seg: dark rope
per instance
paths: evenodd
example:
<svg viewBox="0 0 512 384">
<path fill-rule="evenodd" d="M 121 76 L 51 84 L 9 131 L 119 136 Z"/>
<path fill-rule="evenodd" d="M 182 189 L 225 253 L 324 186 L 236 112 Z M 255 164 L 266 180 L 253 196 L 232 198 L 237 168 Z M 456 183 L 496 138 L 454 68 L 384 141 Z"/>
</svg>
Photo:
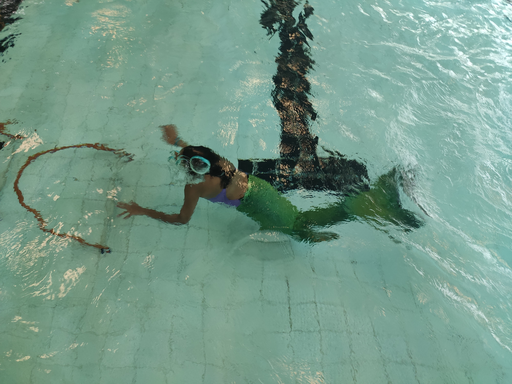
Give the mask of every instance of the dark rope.
<svg viewBox="0 0 512 384">
<path fill-rule="evenodd" d="M 132 155 L 124 151 L 125 150 L 114 149 L 98 143 L 92 144 L 86 143 L 84 144 L 73 145 L 55 148 L 43 151 L 30 156 L 18 172 L 14 185 L 14 191 L 16 192 L 20 205 L 33 214 L 37 220 L 40 229 L 44 232 L 63 238 L 71 238 L 79 242 L 79 243 L 97 248 L 104 252 L 110 253 L 109 247 L 97 243 L 93 244 L 86 241 L 81 237 L 65 233 L 58 233 L 53 229 L 46 229 L 47 224 L 39 211 L 25 203 L 25 199 L 22 192 L 19 187 L 19 181 L 25 169 L 35 160 L 41 156 L 50 153 L 72 148 L 90 148 L 103 151 L 112 152 L 121 157 L 125 156 L 132 160 Z"/>
</svg>

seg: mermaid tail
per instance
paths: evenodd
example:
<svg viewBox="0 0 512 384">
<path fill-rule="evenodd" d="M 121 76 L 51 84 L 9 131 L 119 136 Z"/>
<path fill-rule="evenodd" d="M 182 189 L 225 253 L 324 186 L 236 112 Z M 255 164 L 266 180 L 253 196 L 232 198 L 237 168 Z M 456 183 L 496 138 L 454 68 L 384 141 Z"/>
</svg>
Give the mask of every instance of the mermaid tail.
<svg viewBox="0 0 512 384">
<path fill-rule="evenodd" d="M 358 217 L 381 226 L 383 221 L 391 223 L 408 231 L 422 226 L 423 222 L 412 212 L 403 208 L 400 202 L 396 168 L 391 171 L 380 177 L 371 189 L 348 197 L 326 207 L 316 208 L 306 211 L 300 211 L 280 193 L 267 182 L 251 175 L 249 177 L 249 189 L 237 210 L 241 211 L 260 224 L 262 230 L 276 230 L 294 236 L 303 241 L 312 242 L 329 241 L 338 237 L 336 233 L 316 230 L 320 227 L 326 227 L 342 222 L 354 220 Z"/>
<path fill-rule="evenodd" d="M 400 201 L 397 178 L 397 171 L 394 167 L 390 172 L 380 177 L 370 190 L 348 198 L 345 205 L 348 212 L 365 220 L 375 222 L 379 224 L 381 220 L 386 221 L 409 230 L 420 227 L 424 224 L 422 220 L 416 216 L 413 212 L 403 208 Z"/>
</svg>

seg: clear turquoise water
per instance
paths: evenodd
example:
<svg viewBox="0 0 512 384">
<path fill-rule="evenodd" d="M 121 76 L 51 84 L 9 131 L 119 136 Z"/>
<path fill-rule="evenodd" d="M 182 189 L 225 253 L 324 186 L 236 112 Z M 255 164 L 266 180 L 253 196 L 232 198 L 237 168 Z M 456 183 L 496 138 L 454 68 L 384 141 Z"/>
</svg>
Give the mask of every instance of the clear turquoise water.
<svg viewBox="0 0 512 384">
<path fill-rule="evenodd" d="M 169 187 L 168 149 L 160 139 L 158 124 L 177 123 L 186 141 L 210 146 L 231 159 L 272 157 L 278 154 L 279 120 L 270 100 L 278 38 L 268 39 L 258 22 L 262 7 L 261 2 L 25 1 L 19 12 L 22 18 L 1 33 L 0 38 L 14 32 L 20 33 L 0 64 L 0 121 L 18 120 L 8 131 L 28 136 L 24 141 L 11 141 L 0 153 L 1 188 L 0 203 L 0 382 L 5 383 L 447 383 L 509 383 L 512 379 L 511 237 L 512 187 L 511 79 L 512 6 L 503 1 L 432 2 L 400 1 L 368 3 L 310 2 L 316 13 L 307 22 L 315 38 L 311 49 L 316 66 L 310 77 L 319 118 L 311 127 L 322 145 L 366 162 L 372 179 L 398 165 L 407 176 L 402 198 L 405 207 L 423 216 L 427 225 L 407 235 L 390 226 L 384 232 L 359 221 L 330 227 L 341 239 L 311 246 L 284 237 L 258 233 L 256 223 L 234 211 L 202 201 L 188 226 L 176 227 L 139 217 L 125 221 L 116 218 L 115 200 L 134 201 L 167 212 L 177 212 L 184 197 L 180 186 Z M 136 155 L 128 164 L 110 153 L 87 149 L 72 149 L 42 156 L 26 168 L 19 183 L 27 202 L 40 211 L 50 226 L 112 247 L 110 254 L 41 232 L 34 217 L 20 205 L 12 187 L 17 174 L 29 156 L 49 148 L 97 141 Z M 332 197 L 294 192 L 289 197 L 301 207 L 324 203 Z"/>
</svg>

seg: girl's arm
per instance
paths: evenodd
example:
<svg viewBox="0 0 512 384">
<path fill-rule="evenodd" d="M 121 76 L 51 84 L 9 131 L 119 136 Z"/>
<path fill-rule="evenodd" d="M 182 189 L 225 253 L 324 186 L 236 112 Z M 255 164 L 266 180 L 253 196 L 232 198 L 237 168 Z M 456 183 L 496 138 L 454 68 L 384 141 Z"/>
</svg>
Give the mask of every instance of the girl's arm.
<svg viewBox="0 0 512 384">
<path fill-rule="evenodd" d="M 181 139 L 178 135 L 177 127 L 173 124 L 171 124 L 167 125 L 161 126 L 163 133 L 163 140 L 170 144 L 171 145 L 175 145 L 183 148 L 189 145 Z"/>
<path fill-rule="evenodd" d="M 200 196 L 200 192 L 197 185 L 187 185 L 185 188 L 185 200 L 179 214 L 169 214 L 140 206 L 136 203 L 132 201 L 128 203 L 121 202 L 116 205 L 124 210 L 126 210 L 117 216 L 119 217 L 125 215 L 124 219 L 137 215 L 144 215 L 168 223 L 177 225 L 188 223 L 194 211 Z"/>
</svg>

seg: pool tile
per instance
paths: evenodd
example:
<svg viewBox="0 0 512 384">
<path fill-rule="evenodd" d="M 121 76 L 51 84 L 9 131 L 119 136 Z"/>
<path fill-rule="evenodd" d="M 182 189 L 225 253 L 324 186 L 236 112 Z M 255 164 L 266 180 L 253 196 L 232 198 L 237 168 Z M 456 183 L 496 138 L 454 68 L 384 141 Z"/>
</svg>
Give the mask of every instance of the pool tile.
<svg viewBox="0 0 512 384">
<path fill-rule="evenodd" d="M 192 361 L 184 361 L 184 362 L 172 365 L 171 372 L 167 373 L 166 378 L 168 383 L 181 383 L 185 384 L 206 383 L 204 380 L 205 377 L 206 365 L 202 363 L 199 364 Z"/>
<path fill-rule="evenodd" d="M 318 316 L 318 320 L 320 324 L 320 329 L 323 331 L 338 332 L 342 332 L 346 331 L 347 326 L 346 325 L 344 316 L 343 311 L 341 306 L 336 306 L 327 304 L 319 303 L 317 304 Z"/>
<path fill-rule="evenodd" d="M 115 307 L 115 302 L 101 297 L 97 299 L 95 298 L 87 310 L 85 314 L 81 319 L 81 330 L 84 332 L 91 332 L 97 334 L 101 334 L 105 335 L 109 331 L 111 324 L 111 312 Z"/>
<path fill-rule="evenodd" d="M 73 383 L 99 383 L 101 375 L 100 367 L 96 364 L 88 364 L 84 363 L 78 367 L 74 367 L 72 373 Z"/>
<path fill-rule="evenodd" d="M 132 367 L 114 368 L 110 368 L 103 366 L 101 368 L 101 375 L 100 379 L 99 384 L 110 384 L 114 382 L 125 383 L 132 383 L 135 377 L 136 368 Z"/>
<path fill-rule="evenodd" d="M 142 218 L 141 222 L 132 227 L 129 238 L 130 250 L 133 252 L 148 253 L 154 248 L 154 244 L 157 244 L 162 235 L 161 229 L 159 228 L 158 224 L 154 219 L 148 218 Z M 134 220 L 138 219 L 137 216 Z"/>
<path fill-rule="evenodd" d="M 344 308 L 343 312 L 346 324 L 346 331 L 351 334 L 362 335 L 373 335 L 373 326 L 370 317 L 363 313 L 352 313 L 348 311 Z"/>
<path fill-rule="evenodd" d="M 68 305 L 59 305 L 55 307 L 54 313 L 52 321 L 52 329 L 60 329 L 69 332 L 75 332 L 80 323 L 82 318 L 87 310 L 87 305 L 84 301 L 82 304 Z"/>
<path fill-rule="evenodd" d="M 102 365 L 111 368 L 117 368 L 130 367 L 134 366 L 135 360 L 135 356 L 139 347 L 141 339 L 141 330 L 136 328 L 131 328 L 125 333 L 114 336 L 107 336 L 104 348 L 104 352 L 102 360 Z"/>
<path fill-rule="evenodd" d="M 320 332 L 310 332 L 294 331 L 290 333 L 290 345 L 293 351 L 293 358 L 295 362 L 321 362 Z"/>
<path fill-rule="evenodd" d="M 242 304 L 249 302 L 253 303 L 259 301 L 261 298 L 261 282 L 260 278 L 261 274 L 261 268 L 257 268 L 260 264 L 257 260 L 255 263 L 249 263 L 248 274 L 251 270 L 251 275 L 247 276 L 239 268 L 235 269 L 235 274 L 233 280 L 232 294 L 231 296 L 233 303 Z"/>
<path fill-rule="evenodd" d="M 394 384 L 405 384 L 420 383 L 417 376 L 415 366 L 408 363 L 401 364 L 391 362 L 393 363 L 386 363 L 386 370 L 389 376 L 390 381 Z"/>
<path fill-rule="evenodd" d="M 396 310 L 404 310 L 408 311 L 417 309 L 418 305 L 414 298 L 412 291 L 407 287 L 402 287 L 391 284 L 383 288 L 388 296 L 391 304 Z"/>
<path fill-rule="evenodd" d="M 440 352 L 431 338 L 423 334 L 418 334 L 414 336 L 408 334 L 407 343 L 408 351 L 410 351 L 410 357 L 413 362 L 418 364 L 420 363 L 428 367 L 438 367 L 444 365 Z"/>
<path fill-rule="evenodd" d="M 400 337 L 400 336 L 383 335 L 379 337 L 379 342 L 380 348 L 383 358 L 386 362 L 387 365 L 390 362 L 399 363 L 403 365 L 410 364 L 409 350 L 405 336 Z"/>
<path fill-rule="evenodd" d="M 240 324 L 237 320 L 239 315 L 243 319 L 245 314 L 241 309 L 237 308 L 227 311 L 225 309 L 221 309 L 209 307 L 204 309 L 202 328 L 203 326 L 203 332 L 208 333 L 225 332 L 226 329 L 231 329 L 235 324 Z"/>
<path fill-rule="evenodd" d="M 152 295 L 151 291 L 149 287 L 149 280 L 147 279 L 138 277 L 136 274 L 130 275 L 126 275 L 122 274 L 120 278 L 120 282 L 117 294 L 117 299 L 127 303 L 143 303 L 148 304 L 152 303 Z"/>
<path fill-rule="evenodd" d="M 314 284 L 313 279 L 304 279 L 298 276 L 289 276 L 287 281 L 289 286 L 289 291 L 290 301 L 292 304 L 305 303 L 311 303 L 315 301 L 315 297 Z"/>
<path fill-rule="evenodd" d="M 389 376 L 386 371 L 385 368 L 379 360 L 372 360 L 367 358 L 363 358 L 359 357 L 356 362 L 353 366 L 355 372 L 354 374 L 356 383 L 385 383 L 390 381 Z"/>
<path fill-rule="evenodd" d="M 45 384 L 50 384 L 62 381 L 74 382 L 74 370 L 73 366 L 68 366 L 56 365 L 48 366 L 41 363 L 32 368 L 31 377 L 32 383 Z M 18 377 L 18 379 L 22 380 L 21 382 L 31 382 L 29 381 L 23 381 L 22 377 Z M 24 372 L 23 370 L 19 370 L 19 372 Z"/>
<path fill-rule="evenodd" d="M 364 359 L 375 362 L 380 362 L 377 364 L 382 365 L 382 357 L 379 344 L 372 334 L 368 334 L 356 333 L 352 332 L 350 335 L 350 339 L 353 352 L 355 356 L 364 356 Z"/>
<path fill-rule="evenodd" d="M 206 250 L 208 245 L 208 237 L 200 235 L 200 230 L 192 226 L 190 226 L 186 234 L 185 245 L 185 249 L 202 250 Z M 196 219 L 199 220 L 199 218 Z"/>
<path fill-rule="evenodd" d="M 316 302 L 320 303 L 324 305 L 339 306 L 341 305 L 339 291 L 341 288 L 341 282 L 336 278 L 326 280 L 322 279 L 317 279 L 314 284 Z"/>
<path fill-rule="evenodd" d="M 67 365 L 73 365 L 76 361 L 76 357 L 77 357 L 75 349 L 77 345 L 76 342 L 76 334 L 56 329 L 52 331 L 50 338 L 49 347 L 42 355 L 46 355 L 51 356 L 44 361 L 48 364 Z"/>
<path fill-rule="evenodd" d="M 199 365 L 205 364 L 205 356 L 203 335 L 199 332 L 195 333 L 185 333 L 188 337 L 183 338 L 184 334 L 173 334 L 171 337 L 171 368 L 176 372 L 182 372 L 179 366 L 195 366 L 197 370 Z M 190 375 L 194 376 L 198 373 L 194 371 L 189 371 Z"/>
<path fill-rule="evenodd" d="M 320 327 L 319 323 L 316 303 L 305 303 L 301 304 L 291 305 L 291 311 L 292 331 L 315 332 L 319 331 Z"/>
<path fill-rule="evenodd" d="M 447 374 L 444 367 L 433 367 L 422 365 L 422 362 L 418 361 L 415 365 L 417 372 L 417 378 L 420 383 L 429 382 L 441 383 L 446 382 L 450 382 L 450 378 Z"/>
<path fill-rule="evenodd" d="M 320 333 L 321 341 L 321 351 L 322 353 L 321 360 L 324 366 L 328 366 L 336 364 L 346 367 L 350 362 L 351 356 L 350 341 L 347 333 L 327 331 L 322 330 Z"/>
<path fill-rule="evenodd" d="M 166 383 L 166 374 L 159 369 L 137 368 L 136 370 L 134 383 L 138 384 L 157 383 Z"/>
<path fill-rule="evenodd" d="M 260 330 L 263 324 L 262 320 L 263 316 L 261 309 L 256 305 L 250 302 L 237 306 L 231 310 L 229 316 L 232 320 L 229 321 L 226 325 L 232 326 L 236 329 L 239 329 L 241 334 L 251 334 L 257 330 Z"/>
<path fill-rule="evenodd" d="M 354 380 L 355 371 L 353 367 L 349 363 L 343 362 L 345 363 L 324 364 L 324 369 L 323 374 L 326 383 L 330 383 L 339 382 L 345 384 L 357 384 Z"/>
<path fill-rule="evenodd" d="M 92 333 L 81 333 L 75 338 L 77 361 L 80 366 L 89 366 L 91 371 L 99 368 L 99 365 L 103 357 L 103 348 L 105 344 L 105 339 L 103 335 L 96 335 Z"/>
<path fill-rule="evenodd" d="M 135 356 L 136 367 L 160 369 L 170 365 L 170 354 L 169 333 L 160 331 L 146 330 L 141 336 L 141 340 Z"/>
<path fill-rule="evenodd" d="M 290 311 L 287 305 L 279 304 L 272 304 L 267 302 L 263 302 L 261 307 L 262 317 L 262 329 L 267 332 L 289 332 L 292 330 L 290 314 Z"/>
<path fill-rule="evenodd" d="M 176 297 L 176 292 L 178 288 L 178 282 L 174 279 L 165 279 L 157 277 L 150 280 L 149 286 L 154 304 L 156 304 L 150 308 L 156 308 L 160 307 L 165 313 L 174 311 L 175 309 L 174 304 L 177 302 Z"/>
<path fill-rule="evenodd" d="M 27 335 L 26 337 L 14 336 L 6 332 L 1 334 L 0 349 L 0 354 L 5 364 L 14 367 L 17 365 L 27 365 L 26 361 L 32 358 L 32 363 L 39 355 L 43 355 L 48 347 L 50 339 L 48 336 L 44 337 L 43 336 L 39 337 L 36 335 Z"/>
<path fill-rule="evenodd" d="M 271 275 L 272 276 L 267 276 L 268 273 L 267 270 L 272 268 L 270 266 L 265 268 L 265 276 L 263 280 L 262 287 L 262 292 L 264 299 L 270 303 L 288 305 L 288 288 L 285 279 L 280 279 Z"/>
<path fill-rule="evenodd" d="M 211 279 L 208 283 L 204 292 L 205 301 L 209 306 L 224 309 L 226 309 L 233 306 L 233 302 L 234 284 L 229 278 L 220 278 L 216 279 Z"/>
</svg>

